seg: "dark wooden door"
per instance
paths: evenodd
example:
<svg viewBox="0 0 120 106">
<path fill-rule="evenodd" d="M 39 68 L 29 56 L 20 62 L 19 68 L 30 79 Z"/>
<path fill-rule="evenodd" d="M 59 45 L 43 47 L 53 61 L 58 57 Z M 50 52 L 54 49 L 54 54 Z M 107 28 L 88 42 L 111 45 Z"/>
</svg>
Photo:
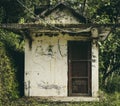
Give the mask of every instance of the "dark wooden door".
<svg viewBox="0 0 120 106">
<path fill-rule="evenodd" d="M 90 77 L 91 73 L 91 44 L 90 42 L 80 41 L 69 41 L 68 44 L 68 55 L 69 71 L 69 78 L 68 76 L 69 81 L 68 86 L 69 84 L 68 88 L 69 88 L 68 90 L 69 96 L 75 96 L 79 95 L 77 96 L 90 95 L 91 93 L 91 75 Z"/>
</svg>

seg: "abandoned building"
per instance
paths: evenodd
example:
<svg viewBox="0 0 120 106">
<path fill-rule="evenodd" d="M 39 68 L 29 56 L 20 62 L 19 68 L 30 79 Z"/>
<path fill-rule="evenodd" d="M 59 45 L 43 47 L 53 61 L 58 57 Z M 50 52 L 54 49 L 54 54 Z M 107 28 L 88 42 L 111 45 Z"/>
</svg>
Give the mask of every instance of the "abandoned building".
<svg viewBox="0 0 120 106">
<path fill-rule="evenodd" d="M 100 40 L 104 40 L 106 36 L 110 31 L 110 27 L 90 24 L 88 20 L 80 14 L 76 12 L 71 8 L 63 3 L 59 3 L 53 8 L 47 9 L 43 11 L 43 12 L 39 14 L 41 18 L 33 23 L 16 24 L 12 24 L 2 25 L 2 28 L 10 29 L 15 30 L 20 30 L 21 34 L 25 35 L 25 60 L 24 85 L 25 96 L 37 96 L 44 97 L 48 98 L 52 100 L 71 101 L 89 101 L 98 100 L 98 89 L 99 91 L 98 76 L 99 62 L 98 55 L 99 51 L 98 42 Z"/>
<path fill-rule="evenodd" d="M 61 3 L 55 7 L 49 10 L 49 9 L 42 13 L 41 14 L 45 21 L 51 25 L 57 24 L 62 25 L 68 26 L 67 30 L 68 32 L 67 34 L 65 30 L 63 34 L 53 27 L 55 29 L 51 30 L 50 28 L 46 29 L 44 29 L 46 28 L 33 30 L 31 29 L 30 33 L 32 41 L 31 48 L 29 44 L 29 39 L 25 39 L 25 95 L 28 96 L 44 96 L 67 97 L 78 96 L 93 97 L 97 98 L 98 88 L 98 47 L 95 42 L 96 42 L 96 40 L 90 41 L 93 39 L 90 39 L 91 35 L 89 28 L 84 30 L 76 26 L 81 23 L 86 23 L 87 20 L 82 16 L 77 13 L 72 9 Z M 94 29 L 95 31 L 97 30 L 93 28 L 93 35 L 98 36 L 96 31 L 94 33 Z M 60 28 L 62 29 L 64 30 L 64 28 Z"/>
</svg>

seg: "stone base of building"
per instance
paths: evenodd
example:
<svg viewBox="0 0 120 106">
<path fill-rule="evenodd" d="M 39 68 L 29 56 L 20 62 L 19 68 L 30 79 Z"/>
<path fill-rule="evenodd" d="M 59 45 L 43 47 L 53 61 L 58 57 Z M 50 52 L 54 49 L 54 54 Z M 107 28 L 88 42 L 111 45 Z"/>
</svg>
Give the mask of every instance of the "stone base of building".
<svg viewBox="0 0 120 106">
<path fill-rule="evenodd" d="M 97 97 L 61 97 L 63 96 L 59 97 L 54 97 L 56 96 L 52 97 L 54 96 L 46 97 L 42 97 L 44 96 L 40 97 L 37 98 L 39 98 L 41 102 L 84 102 L 82 101 L 87 102 L 94 101 L 98 102 L 99 100 L 99 98 Z"/>
</svg>

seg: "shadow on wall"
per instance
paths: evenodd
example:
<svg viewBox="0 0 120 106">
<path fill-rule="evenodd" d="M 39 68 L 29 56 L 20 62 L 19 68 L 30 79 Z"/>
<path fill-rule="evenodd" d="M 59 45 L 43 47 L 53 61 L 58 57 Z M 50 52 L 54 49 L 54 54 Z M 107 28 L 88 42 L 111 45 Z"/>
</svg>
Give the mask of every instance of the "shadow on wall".
<svg viewBox="0 0 120 106">
<path fill-rule="evenodd" d="M 16 64 L 15 64 L 17 67 L 16 79 L 17 79 L 19 86 L 18 87 L 19 93 L 21 97 L 24 96 L 24 52 L 19 52 L 15 55 L 17 56 L 14 58 L 16 62 Z"/>
</svg>

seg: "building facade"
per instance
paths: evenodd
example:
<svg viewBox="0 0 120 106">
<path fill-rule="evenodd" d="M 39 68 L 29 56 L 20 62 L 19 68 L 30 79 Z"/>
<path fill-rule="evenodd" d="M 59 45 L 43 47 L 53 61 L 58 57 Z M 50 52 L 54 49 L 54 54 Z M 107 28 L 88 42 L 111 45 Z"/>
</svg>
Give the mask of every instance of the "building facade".
<svg viewBox="0 0 120 106">
<path fill-rule="evenodd" d="M 88 22 L 84 17 L 77 13 L 72 9 L 62 3 L 59 4 L 51 9 L 49 9 L 41 13 L 41 18 L 45 19 L 43 21 L 39 20 L 35 21 L 36 25 L 39 24 L 46 24 L 47 28 L 45 27 L 38 28 L 34 29 L 34 28 L 29 30 L 29 37 L 26 37 L 25 42 L 25 76 L 24 74 L 25 80 L 25 96 L 32 96 L 49 97 L 47 98 L 53 97 L 55 101 L 57 98 L 61 100 L 70 101 L 75 100 L 73 101 L 80 100 L 90 101 L 93 100 L 98 100 L 98 43 L 97 45 L 98 38 L 98 29 L 94 27 L 87 27 L 87 28 L 83 26 L 79 27 L 80 24 L 85 24 Z M 46 23 L 42 22 L 45 21 Z"/>
</svg>

